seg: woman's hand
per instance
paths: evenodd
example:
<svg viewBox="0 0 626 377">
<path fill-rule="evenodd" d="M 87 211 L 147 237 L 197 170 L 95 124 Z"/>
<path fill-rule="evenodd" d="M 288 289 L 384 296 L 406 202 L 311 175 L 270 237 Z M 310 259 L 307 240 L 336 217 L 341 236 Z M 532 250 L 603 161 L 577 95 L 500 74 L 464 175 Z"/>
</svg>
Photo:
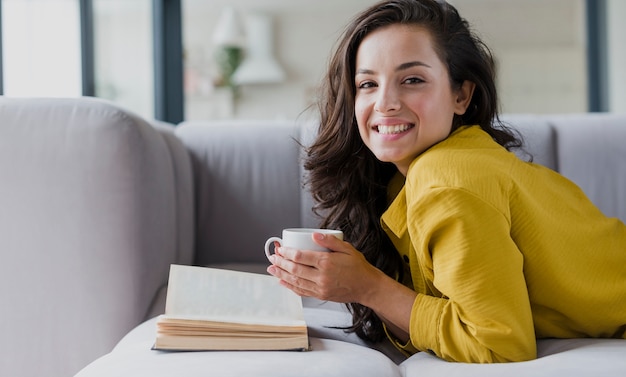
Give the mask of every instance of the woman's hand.
<svg viewBox="0 0 626 377">
<path fill-rule="evenodd" d="M 267 270 L 270 274 L 280 279 L 281 284 L 302 296 L 308 296 L 323 300 L 345 303 L 359 303 L 374 310 L 398 338 L 404 341 L 409 340 L 409 328 L 411 311 L 416 294 L 413 290 L 392 279 L 368 262 L 363 255 L 350 244 L 330 235 L 314 233 L 313 238 L 318 244 L 332 250 L 331 252 L 309 251 L 283 247 L 279 247 L 271 258 L 272 263 Z"/>
<path fill-rule="evenodd" d="M 302 296 L 308 296 L 320 299 L 343 303 L 350 302 L 363 302 L 370 292 L 371 286 L 383 273 L 367 262 L 363 255 L 347 242 L 342 241 L 333 236 L 314 232 L 313 238 L 316 243 L 333 251 L 327 252 L 301 250 L 284 247 L 278 247 L 271 259 L 272 265 L 268 267 L 268 272 L 281 280 L 281 284 Z"/>
</svg>

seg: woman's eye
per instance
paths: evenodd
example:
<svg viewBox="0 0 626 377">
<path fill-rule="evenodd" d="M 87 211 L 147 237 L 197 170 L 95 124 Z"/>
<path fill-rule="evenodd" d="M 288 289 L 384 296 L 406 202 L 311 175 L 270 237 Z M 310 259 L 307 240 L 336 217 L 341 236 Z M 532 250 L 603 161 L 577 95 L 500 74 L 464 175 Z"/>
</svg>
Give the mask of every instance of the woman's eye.
<svg viewBox="0 0 626 377">
<path fill-rule="evenodd" d="M 372 88 L 376 86 L 374 82 L 369 81 L 365 81 L 358 84 L 357 88 L 361 89 L 365 89 Z"/>
<path fill-rule="evenodd" d="M 405 83 L 410 84 L 416 84 L 424 82 L 425 81 L 417 77 L 412 77 L 405 80 Z"/>
</svg>

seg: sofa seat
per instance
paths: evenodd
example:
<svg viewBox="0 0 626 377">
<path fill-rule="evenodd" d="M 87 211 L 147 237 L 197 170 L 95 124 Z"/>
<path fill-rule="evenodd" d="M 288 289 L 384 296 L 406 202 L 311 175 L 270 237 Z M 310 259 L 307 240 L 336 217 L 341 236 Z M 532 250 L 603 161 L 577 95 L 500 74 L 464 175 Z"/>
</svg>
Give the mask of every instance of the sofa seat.
<svg viewBox="0 0 626 377">
<path fill-rule="evenodd" d="M 257 376 L 288 377 L 301 376 L 350 377 L 383 376 L 387 377 L 402 376 L 400 369 L 394 361 L 383 352 L 370 347 L 353 335 L 346 334 L 341 330 L 328 328 L 319 323 L 326 323 L 330 326 L 342 326 L 349 322 L 347 312 L 330 308 L 326 308 L 322 307 L 305 308 L 305 318 L 308 324 L 317 323 L 309 328 L 311 351 L 302 352 L 288 351 L 221 351 L 199 352 L 176 352 L 156 351 L 151 349 L 156 333 L 156 318 L 150 319 L 137 327 L 123 338 L 111 353 L 97 360 L 78 373 L 75 377 L 148 376 L 154 377 L 183 375 L 187 377 L 204 376 L 208 375 L 226 377 Z M 385 344 L 388 352 L 399 360 L 404 358 L 389 344 Z"/>
<path fill-rule="evenodd" d="M 426 353 L 417 353 L 402 364 L 404 376 L 414 376 L 427 377 L 432 376 L 461 377 L 548 377 L 596 377 L 600 376 L 611 377 L 625 376 L 626 370 L 626 340 L 614 339 L 546 339 L 537 341 L 538 353 L 538 358 L 531 361 L 514 363 L 490 364 L 450 363 Z"/>
<path fill-rule="evenodd" d="M 608 376 L 623 376 L 626 370 L 626 340 L 610 339 L 547 339 L 538 341 L 538 359 L 526 362 L 497 364 L 473 364 L 448 362 L 424 352 L 418 353 L 406 360 L 385 345 L 377 350 L 338 330 L 326 328 L 319 321 L 337 325 L 348 318 L 335 309 L 305 308 L 305 317 L 308 323 L 315 322 L 309 329 L 312 352 L 266 351 L 250 352 L 246 351 L 168 352 L 151 350 L 156 332 L 156 318 L 150 319 L 137 327 L 123 338 L 111 353 L 100 358 L 79 372 L 76 377 L 149 376 L 153 377 L 182 375 L 186 377 L 207 376 L 259 376 L 285 377 L 302 376 L 346 377 L 443 376 L 481 377 L 564 376 L 573 377 Z"/>
</svg>

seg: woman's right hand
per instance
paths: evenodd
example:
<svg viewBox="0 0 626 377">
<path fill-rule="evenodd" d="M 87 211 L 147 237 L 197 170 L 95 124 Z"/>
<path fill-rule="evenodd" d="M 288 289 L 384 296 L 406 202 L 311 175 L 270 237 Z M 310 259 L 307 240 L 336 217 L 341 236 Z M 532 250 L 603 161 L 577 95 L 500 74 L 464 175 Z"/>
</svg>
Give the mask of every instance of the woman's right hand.
<svg viewBox="0 0 626 377">
<path fill-rule="evenodd" d="M 409 288 L 389 277 L 366 260 L 364 256 L 349 243 L 327 235 L 315 233 L 313 237 L 316 243 L 333 251 L 330 252 L 309 251 L 283 247 L 278 248 L 271 259 L 272 264 L 267 271 L 272 275 L 280 279 L 281 284 L 302 296 L 314 297 L 318 299 L 344 303 L 358 303 L 374 310 L 392 332 L 400 339 L 408 340 L 411 310 L 417 294 Z"/>
<path fill-rule="evenodd" d="M 268 268 L 268 272 L 280 279 L 282 284 L 302 296 L 309 296 L 324 300 L 344 303 L 351 302 L 359 302 L 369 295 L 367 282 L 373 282 L 382 272 L 367 262 L 363 255 L 349 243 L 340 240 L 335 237 L 315 232 L 313 236 L 315 242 L 322 246 L 333 251 L 325 252 L 301 250 L 285 247 L 279 247 L 271 260 L 273 265 Z"/>
</svg>

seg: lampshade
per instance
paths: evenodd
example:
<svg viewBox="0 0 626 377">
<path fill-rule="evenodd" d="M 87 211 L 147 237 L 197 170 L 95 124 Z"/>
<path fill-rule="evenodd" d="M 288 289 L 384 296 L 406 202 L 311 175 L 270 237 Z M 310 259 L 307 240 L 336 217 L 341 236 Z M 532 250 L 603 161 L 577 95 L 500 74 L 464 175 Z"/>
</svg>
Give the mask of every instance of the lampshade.
<svg viewBox="0 0 626 377">
<path fill-rule="evenodd" d="M 243 35 L 236 11 L 231 7 L 225 7 L 218 20 L 213 36 L 213 42 L 218 46 L 230 46 L 241 47 L 243 44 Z"/>
<path fill-rule="evenodd" d="M 286 76 L 285 72 L 274 56 L 274 48 L 272 20 L 268 15 L 259 13 L 249 14 L 246 20 L 247 49 L 245 58 L 233 75 L 232 80 L 236 85 L 249 84 L 275 83 L 285 80 Z"/>
</svg>

